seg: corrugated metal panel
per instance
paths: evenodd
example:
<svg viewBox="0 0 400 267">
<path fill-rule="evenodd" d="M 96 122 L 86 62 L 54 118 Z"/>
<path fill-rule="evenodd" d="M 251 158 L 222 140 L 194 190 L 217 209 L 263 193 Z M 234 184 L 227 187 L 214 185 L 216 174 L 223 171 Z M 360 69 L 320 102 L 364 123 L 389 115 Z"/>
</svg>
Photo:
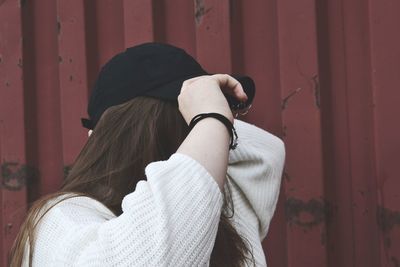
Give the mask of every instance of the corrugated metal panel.
<svg viewBox="0 0 400 267">
<path fill-rule="evenodd" d="M 146 41 L 167 42 L 182 47 L 194 56 L 211 72 L 247 73 L 255 79 L 258 89 L 254 106 L 245 119 L 283 138 L 287 149 L 287 160 L 278 207 L 264 246 L 270 266 L 400 266 L 400 184 L 396 168 L 400 160 L 400 125 L 394 117 L 400 112 L 400 38 L 398 34 L 400 2 L 392 0 L 319 1 L 257 0 L 252 1 L 236 0 L 155 0 L 151 1 L 117 0 L 50 0 L 32 1 L 0 0 L 0 142 L 1 178 L 1 265 L 5 266 L 8 251 L 29 202 L 44 194 L 56 190 L 86 139 L 86 131 L 80 126 L 79 119 L 84 116 L 88 93 L 99 69 L 111 56 L 127 47 Z"/>
<path fill-rule="evenodd" d="M 0 196 L 1 205 L 0 206 L 1 216 L 0 225 L 1 229 L 0 234 L 1 240 L 0 244 L 1 258 L 0 265 L 6 266 L 6 253 L 18 231 L 18 228 L 22 221 L 26 209 L 27 197 L 26 177 L 29 173 L 27 162 L 25 135 L 27 129 L 24 123 L 24 90 L 22 76 L 22 48 L 21 27 L 20 29 L 21 21 L 20 10 L 17 1 L 8 2 L 0 1 L 0 105 L 0 177 L 1 181 Z"/>
</svg>

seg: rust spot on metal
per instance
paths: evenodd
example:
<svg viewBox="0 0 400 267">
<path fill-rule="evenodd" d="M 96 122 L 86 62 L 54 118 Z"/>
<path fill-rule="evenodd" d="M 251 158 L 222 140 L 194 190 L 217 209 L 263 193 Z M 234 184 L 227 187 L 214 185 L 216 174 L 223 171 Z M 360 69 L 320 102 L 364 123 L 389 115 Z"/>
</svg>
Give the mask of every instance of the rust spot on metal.
<svg viewBox="0 0 400 267">
<path fill-rule="evenodd" d="M 6 87 L 9 87 L 10 86 L 10 82 L 8 81 L 5 82 Z"/>
<path fill-rule="evenodd" d="M 60 55 L 58 58 L 59 60 L 60 65 L 63 61 L 63 59 Z"/>
<path fill-rule="evenodd" d="M 17 66 L 21 68 L 23 67 L 23 62 L 21 58 L 19 58 L 18 61 Z"/>
<path fill-rule="evenodd" d="M 27 180 L 37 176 L 37 171 L 33 168 L 26 165 L 21 165 L 17 162 L 5 162 L 1 164 L 1 183 L 2 187 L 8 190 L 14 191 L 18 191 L 25 187 Z"/>
<path fill-rule="evenodd" d="M 283 99 L 282 104 L 281 106 L 282 110 L 286 109 L 286 108 L 288 104 L 289 99 L 291 98 L 302 90 L 302 88 L 298 88 L 294 90 L 291 93 Z"/>
<path fill-rule="evenodd" d="M 201 24 L 203 16 L 209 12 L 212 8 L 210 8 L 206 9 L 205 7 L 204 0 L 195 0 L 195 21 L 197 26 L 199 26 Z M 207 29 L 209 29 L 208 27 Z"/>
<path fill-rule="evenodd" d="M 71 74 L 69 77 L 70 82 L 71 81 L 73 81 L 73 76 Z"/>
<path fill-rule="evenodd" d="M 400 211 L 395 211 L 379 206 L 378 205 L 377 214 L 377 222 L 379 227 L 381 231 L 386 233 L 390 231 L 395 227 L 399 227 L 400 225 Z"/>
<path fill-rule="evenodd" d="M 311 228 L 318 225 L 327 220 L 329 213 L 329 205 L 324 201 L 320 200 L 312 199 L 307 202 L 300 199 L 292 198 L 286 199 L 285 208 L 286 219 L 288 223 L 293 224 L 300 226 L 304 228 Z"/>
</svg>

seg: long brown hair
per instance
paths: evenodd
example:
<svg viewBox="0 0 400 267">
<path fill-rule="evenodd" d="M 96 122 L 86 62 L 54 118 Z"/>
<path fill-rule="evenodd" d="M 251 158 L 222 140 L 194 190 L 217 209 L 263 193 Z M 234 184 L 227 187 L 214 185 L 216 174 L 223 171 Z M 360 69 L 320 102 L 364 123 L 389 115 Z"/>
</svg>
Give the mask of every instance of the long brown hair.
<svg viewBox="0 0 400 267">
<path fill-rule="evenodd" d="M 54 194 L 43 197 L 32 205 L 15 241 L 11 251 L 10 261 L 12 266 L 21 266 L 24 255 L 25 245 L 29 244 L 29 262 L 31 266 L 34 249 L 34 229 L 39 221 L 49 209 L 61 201 L 70 197 L 65 193 L 73 193 L 90 197 L 99 201 L 106 206 L 117 216 L 122 213 L 121 203 L 124 196 L 134 191 L 137 183 L 141 180 L 146 180 L 144 170 L 150 162 L 168 159 L 175 152 L 186 137 L 189 131 L 188 127 L 180 112 L 176 101 L 164 101 L 149 97 L 137 97 L 125 103 L 109 108 L 103 114 L 94 131 L 78 156 L 60 190 Z M 242 266 L 246 262 L 254 262 L 254 257 L 249 243 L 239 235 L 228 219 L 233 215 L 234 209 L 230 195 L 230 190 L 224 193 L 224 202 L 215 243 L 210 260 L 210 266 Z M 58 202 L 48 206 L 48 201 L 60 196 L 64 196 Z"/>
</svg>

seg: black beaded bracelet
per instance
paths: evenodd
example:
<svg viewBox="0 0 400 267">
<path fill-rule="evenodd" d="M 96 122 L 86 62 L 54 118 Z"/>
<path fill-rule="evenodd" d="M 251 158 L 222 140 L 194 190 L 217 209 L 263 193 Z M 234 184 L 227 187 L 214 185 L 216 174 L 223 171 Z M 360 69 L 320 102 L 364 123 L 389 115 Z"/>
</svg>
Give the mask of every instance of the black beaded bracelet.
<svg viewBox="0 0 400 267">
<path fill-rule="evenodd" d="M 230 149 L 234 150 L 237 146 L 238 145 L 237 141 L 238 137 L 235 129 L 233 125 L 228 118 L 218 113 L 202 113 L 193 117 L 190 123 L 189 124 L 189 129 L 192 130 L 196 123 L 202 119 L 209 117 L 212 117 L 217 119 L 221 121 L 227 128 L 230 134 L 231 138 L 231 140 L 229 148 Z"/>
</svg>

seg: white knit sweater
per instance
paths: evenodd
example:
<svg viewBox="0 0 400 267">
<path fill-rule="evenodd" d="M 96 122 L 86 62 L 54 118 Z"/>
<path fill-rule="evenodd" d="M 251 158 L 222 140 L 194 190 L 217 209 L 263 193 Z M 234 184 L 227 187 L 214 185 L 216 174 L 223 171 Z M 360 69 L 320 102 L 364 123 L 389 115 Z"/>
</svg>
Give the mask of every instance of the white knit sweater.
<svg viewBox="0 0 400 267">
<path fill-rule="evenodd" d="M 140 181 L 137 185 L 135 191 L 125 196 L 122 202 L 123 214 L 117 217 L 101 203 L 88 197 L 73 197 L 59 203 L 47 213 L 38 225 L 33 256 L 33 266 L 179 266 L 208 266 L 214 244 L 223 202 L 223 196 L 216 182 L 204 167 L 187 155 L 175 153 L 168 160 L 149 163 L 145 170 L 147 181 Z M 227 175 L 231 189 L 235 212 L 232 221 L 238 232 L 250 242 L 257 266 L 267 266 L 261 243 L 265 237 L 277 202 L 285 154 L 283 142 L 275 136 L 251 124 L 236 119 L 234 123 L 239 137 L 237 149 L 230 151 Z M 27 249 L 25 253 L 24 267 L 27 265 Z"/>
</svg>

